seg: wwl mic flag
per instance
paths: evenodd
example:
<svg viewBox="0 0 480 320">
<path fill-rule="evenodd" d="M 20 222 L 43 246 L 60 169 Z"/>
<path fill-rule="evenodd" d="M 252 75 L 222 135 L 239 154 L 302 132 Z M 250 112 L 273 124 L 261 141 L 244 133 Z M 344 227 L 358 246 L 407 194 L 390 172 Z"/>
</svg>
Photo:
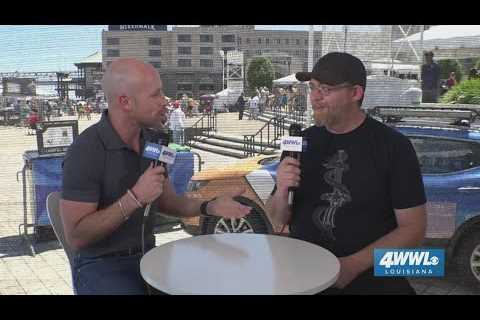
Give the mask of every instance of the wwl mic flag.
<svg viewBox="0 0 480 320">
<path fill-rule="evenodd" d="M 162 146 L 158 144 L 147 142 L 144 149 L 143 156 L 143 157 L 172 165 L 175 161 L 176 155 L 176 151 L 166 146 Z"/>
</svg>

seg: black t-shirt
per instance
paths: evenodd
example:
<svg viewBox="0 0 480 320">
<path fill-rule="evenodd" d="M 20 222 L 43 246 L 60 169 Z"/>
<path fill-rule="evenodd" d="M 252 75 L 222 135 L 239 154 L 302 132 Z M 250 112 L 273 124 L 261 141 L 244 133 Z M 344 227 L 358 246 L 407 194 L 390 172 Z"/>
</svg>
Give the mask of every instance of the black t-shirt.
<svg viewBox="0 0 480 320">
<path fill-rule="evenodd" d="M 360 127 L 346 134 L 332 134 L 323 127 L 311 127 L 302 132 L 309 144 L 302 154 L 301 163 L 301 183 L 296 193 L 290 230 L 292 237 L 311 242 L 326 248 L 339 257 L 350 255 L 360 250 L 390 232 L 397 227 L 394 209 L 404 209 L 424 204 L 426 200 L 419 164 L 411 142 L 399 132 L 371 118 L 367 117 Z"/>
</svg>

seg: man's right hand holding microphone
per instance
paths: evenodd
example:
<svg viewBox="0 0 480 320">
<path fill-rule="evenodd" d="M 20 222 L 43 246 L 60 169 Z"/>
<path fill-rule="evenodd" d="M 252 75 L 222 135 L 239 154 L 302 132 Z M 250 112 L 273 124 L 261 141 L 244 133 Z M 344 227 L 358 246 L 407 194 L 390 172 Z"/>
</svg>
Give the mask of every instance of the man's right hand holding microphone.
<svg viewBox="0 0 480 320">
<path fill-rule="evenodd" d="M 154 201 L 159 197 L 160 197 L 164 190 L 164 185 L 167 180 L 165 176 L 165 168 L 162 166 L 154 166 L 152 162 L 145 172 L 141 175 L 136 184 L 132 187 L 132 191 L 142 205 L 145 205 Z"/>
<path fill-rule="evenodd" d="M 292 213 L 291 208 L 288 203 L 289 189 L 298 187 L 300 183 L 300 161 L 292 157 L 286 156 L 280 163 L 277 169 L 276 187 L 276 191 L 267 203 L 267 210 L 275 225 L 280 226 L 288 224 Z"/>
</svg>

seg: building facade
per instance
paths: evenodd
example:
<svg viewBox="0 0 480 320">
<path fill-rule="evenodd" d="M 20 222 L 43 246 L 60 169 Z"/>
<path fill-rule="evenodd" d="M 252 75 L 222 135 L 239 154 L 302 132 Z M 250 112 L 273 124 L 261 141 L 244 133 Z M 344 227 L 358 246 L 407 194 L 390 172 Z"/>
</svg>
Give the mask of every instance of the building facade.
<svg viewBox="0 0 480 320">
<path fill-rule="evenodd" d="M 163 80 L 165 94 L 170 97 L 177 98 L 184 94 L 197 98 L 201 95 L 214 93 L 222 90 L 222 72 L 226 72 L 226 59 L 222 58 L 220 50 L 227 51 L 240 50 L 244 55 L 245 71 L 252 57 L 263 56 L 271 57 L 275 70 L 276 76 L 280 77 L 307 69 L 308 31 L 285 31 L 255 30 L 254 25 L 203 25 L 201 26 L 176 26 L 170 31 L 166 30 L 154 31 L 148 28 L 132 31 L 131 29 L 102 31 L 102 51 L 104 68 L 112 61 L 120 57 L 134 57 L 150 63 L 158 70 Z M 316 47 L 314 51 L 314 59 L 319 57 L 321 53 L 321 32 L 315 32 Z"/>
<path fill-rule="evenodd" d="M 222 90 L 222 72 L 226 73 L 226 61 L 222 56 L 219 50 L 228 51 L 237 50 L 243 52 L 245 74 L 252 58 L 260 56 L 271 58 L 275 71 L 275 77 L 279 78 L 300 71 L 306 71 L 308 66 L 308 31 L 259 30 L 252 25 L 219 25 L 175 26 L 170 30 L 161 26 L 143 26 L 112 27 L 102 33 L 102 52 L 104 68 L 112 61 L 120 57 L 134 57 L 150 63 L 158 70 L 163 81 L 165 94 L 169 97 L 177 98 L 184 94 L 197 98 L 201 95 L 214 93 Z M 314 31 L 313 48 L 313 62 L 329 51 L 346 51 L 357 55 L 364 61 L 390 57 L 392 53 L 391 41 L 400 37 L 401 30 L 392 26 L 379 26 L 375 32 L 358 30 L 358 28 L 344 28 L 338 27 Z M 404 30 L 418 31 L 418 25 L 411 29 L 405 26 Z"/>
</svg>

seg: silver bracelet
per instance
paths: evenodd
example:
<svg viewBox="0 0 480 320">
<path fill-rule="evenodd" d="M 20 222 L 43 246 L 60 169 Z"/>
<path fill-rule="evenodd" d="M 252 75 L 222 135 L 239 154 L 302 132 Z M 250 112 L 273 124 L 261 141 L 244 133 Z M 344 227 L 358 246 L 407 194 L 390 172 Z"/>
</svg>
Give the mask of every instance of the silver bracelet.
<svg viewBox="0 0 480 320">
<path fill-rule="evenodd" d="M 121 210 L 121 213 L 125 221 L 127 221 L 129 217 L 128 216 L 125 211 L 125 210 L 121 201 L 121 199 L 119 199 L 118 202 L 119 206 Z"/>
<path fill-rule="evenodd" d="M 127 189 L 127 192 L 136 203 L 138 207 L 139 208 L 143 208 L 143 206 L 136 197 L 130 189 Z"/>
</svg>

